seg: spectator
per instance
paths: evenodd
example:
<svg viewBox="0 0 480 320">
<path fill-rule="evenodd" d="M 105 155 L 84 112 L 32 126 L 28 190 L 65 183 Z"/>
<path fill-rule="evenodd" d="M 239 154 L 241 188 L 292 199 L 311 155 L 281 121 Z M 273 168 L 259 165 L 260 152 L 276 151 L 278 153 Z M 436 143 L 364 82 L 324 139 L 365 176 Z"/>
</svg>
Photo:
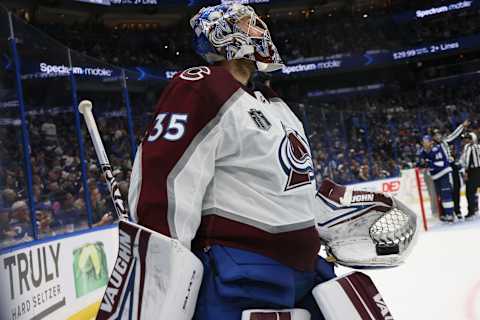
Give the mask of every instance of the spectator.
<svg viewBox="0 0 480 320">
<path fill-rule="evenodd" d="M 57 139 L 57 129 L 55 124 L 47 119 L 46 119 L 44 123 L 41 126 L 41 131 L 46 141 L 52 143 L 56 143 Z"/>
<path fill-rule="evenodd" d="M 56 228 L 58 228 L 58 224 L 54 221 L 53 215 L 49 207 L 41 205 L 42 206 L 37 206 L 36 215 L 38 230 L 38 232 L 40 237 L 44 237 L 51 236 L 56 234 L 55 229 Z"/>
<path fill-rule="evenodd" d="M 9 220 L 8 216 L 9 210 L 0 207 L 0 248 L 3 247 L 2 242 L 6 240 L 8 238 L 8 234 L 7 233 L 9 230 L 10 229 L 9 224 Z"/>
<path fill-rule="evenodd" d="M 12 189 L 5 189 L 1 192 L 0 193 L 0 208 L 10 208 L 15 201 L 17 196 L 14 190 Z"/>
<path fill-rule="evenodd" d="M 368 165 L 362 165 L 359 170 L 358 173 L 359 180 L 363 182 L 369 181 L 371 180 L 370 178 L 369 169 Z"/>
<path fill-rule="evenodd" d="M 112 223 L 114 219 L 113 218 L 112 211 L 113 211 L 111 203 L 106 203 L 105 199 L 102 199 L 102 197 L 97 187 L 93 187 L 90 191 L 91 196 L 92 208 L 92 213 L 93 226 L 96 227 L 106 225 Z M 106 199 L 110 200 L 108 196 Z"/>
<path fill-rule="evenodd" d="M 59 205 L 59 209 L 55 215 L 55 219 L 59 222 L 60 225 L 64 227 L 68 230 L 73 230 L 78 227 L 82 224 L 82 220 L 81 213 L 74 205 L 75 197 L 70 193 L 62 190 L 58 196 Z"/>
<path fill-rule="evenodd" d="M 24 241 L 32 239 L 32 227 L 29 214 L 29 210 L 28 206 L 26 202 L 22 200 L 13 203 L 11 208 L 11 212 L 9 224 L 10 226 L 9 231 L 7 231 L 7 235 L 11 238 Z"/>
</svg>

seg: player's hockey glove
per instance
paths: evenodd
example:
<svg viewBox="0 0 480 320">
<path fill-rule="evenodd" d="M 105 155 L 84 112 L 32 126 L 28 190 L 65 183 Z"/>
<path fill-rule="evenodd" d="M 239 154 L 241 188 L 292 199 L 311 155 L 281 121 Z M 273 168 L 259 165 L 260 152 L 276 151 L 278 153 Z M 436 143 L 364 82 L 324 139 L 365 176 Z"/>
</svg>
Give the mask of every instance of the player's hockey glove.
<svg viewBox="0 0 480 320">
<path fill-rule="evenodd" d="M 316 210 L 318 230 L 322 241 L 325 246 L 330 259 L 342 265 L 353 267 L 392 267 L 401 264 L 405 259 L 414 244 L 417 232 L 417 215 L 409 209 L 396 198 L 380 193 L 361 191 L 356 191 L 348 187 L 338 185 L 327 179 L 322 184 L 317 193 L 317 206 Z"/>
</svg>

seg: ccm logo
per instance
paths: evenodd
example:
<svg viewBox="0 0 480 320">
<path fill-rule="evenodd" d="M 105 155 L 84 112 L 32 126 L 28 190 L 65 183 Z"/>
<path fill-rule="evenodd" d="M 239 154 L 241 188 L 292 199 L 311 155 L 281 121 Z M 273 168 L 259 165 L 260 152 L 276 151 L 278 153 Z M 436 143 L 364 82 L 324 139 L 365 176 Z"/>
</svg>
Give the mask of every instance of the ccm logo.
<svg viewBox="0 0 480 320">
<path fill-rule="evenodd" d="M 397 192 L 400 190 L 400 181 L 390 181 L 392 182 L 387 182 L 383 183 L 382 188 L 382 192 L 386 192 L 390 193 Z"/>
</svg>

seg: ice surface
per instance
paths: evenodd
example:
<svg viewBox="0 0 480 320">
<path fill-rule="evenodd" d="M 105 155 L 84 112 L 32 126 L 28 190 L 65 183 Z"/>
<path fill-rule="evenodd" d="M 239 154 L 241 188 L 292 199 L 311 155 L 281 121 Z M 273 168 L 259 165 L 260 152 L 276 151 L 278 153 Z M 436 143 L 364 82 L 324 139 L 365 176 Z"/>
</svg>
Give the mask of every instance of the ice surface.
<svg viewBox="0 0 480 320">
<path fill-rule="evenodd" d="M 450 225 L 435 225 L 430 232 L 422 232 L 419 236 L 417 244 L 405 263 L 399 267 L 390 269 L 362 271 L 371 276 L 385 299 L 395 320 L 480 320 L 480 219 Z M 345 268 L 338 268 L 337 274 L 342 274 L 352 270 Z"/>
</svg>

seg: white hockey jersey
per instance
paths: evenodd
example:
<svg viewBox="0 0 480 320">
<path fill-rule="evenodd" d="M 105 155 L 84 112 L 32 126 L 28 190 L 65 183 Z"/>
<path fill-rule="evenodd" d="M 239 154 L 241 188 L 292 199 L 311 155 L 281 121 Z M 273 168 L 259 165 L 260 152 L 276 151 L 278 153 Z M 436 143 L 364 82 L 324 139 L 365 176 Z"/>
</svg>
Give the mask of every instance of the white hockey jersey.
<svg viewBox="0 0 480 320">
<path fill-rule="evenodd" d="M 320 244 L 314 216 L 315 187 L 311 154 L 302 124 L 288 106 L 270 90 L 252 92 L 235 80 L 227 70 L 221 67 L 195 67 L 187 70 L 176 76 L 165 90 L 157 106 L 155 118 L 137 152 L 131 179 L 129 202 L 132 215 L 144 226 L 180 240 L 188 248 L 201 249 L 209 245 L 218 244 L 260 253 L 298 270 L 313 271 Z"/>
</svg>

